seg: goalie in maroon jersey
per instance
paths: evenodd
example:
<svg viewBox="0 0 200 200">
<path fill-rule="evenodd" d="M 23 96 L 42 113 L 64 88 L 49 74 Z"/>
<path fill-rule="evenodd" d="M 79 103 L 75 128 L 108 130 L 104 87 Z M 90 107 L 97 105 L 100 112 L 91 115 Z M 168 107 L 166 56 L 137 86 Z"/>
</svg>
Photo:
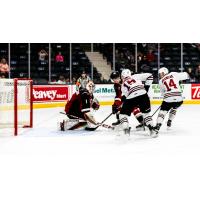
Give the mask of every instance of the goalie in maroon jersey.
<svg viewBox="0 0 200 200">
<path fill-rule="evenodd" d="M 68 120 L 61 124 L 61 130 L 73 130 L 89 124 L 98 125 L 92 113 L 91 112 L 92 109 L 97 110 L 99 109 L 100 105 L 97 99 L 95 98 L 94 98 L 93 94 L 95 87 L 94 83 L 91 81 L 89 81 L 85 88 L 81 88 L 79 89 L 79 93 L 74 93 L 71 98 L 65 106 L 65 112 L 68 118 Z"/>
<path fill-rule="evenodd" d="M 114 88 L 116 95 L 114 100 L 114 104 L 112 106 L 112 110 L 113 114 L 116 114 L 117 121 L 111 124 L 114 126 L 120 124 L 119 115 L 120 107 L 122 106 L 123 100 L 124 100 L 122 96 L 121 85 L 122 83 L 119 72 L 117 71 L 115 71 L 111 73 L 110 78 L 111 80 L 114 84 Z M 141 113 L 139 108 L 135 107 L 132 112 L 133 114 L 136 118 L 140 124 L 137 126 L 136 127 L 137 130 L 139 130 L 144 127 L 143 117 L 142 113 Z"/>
</svg>

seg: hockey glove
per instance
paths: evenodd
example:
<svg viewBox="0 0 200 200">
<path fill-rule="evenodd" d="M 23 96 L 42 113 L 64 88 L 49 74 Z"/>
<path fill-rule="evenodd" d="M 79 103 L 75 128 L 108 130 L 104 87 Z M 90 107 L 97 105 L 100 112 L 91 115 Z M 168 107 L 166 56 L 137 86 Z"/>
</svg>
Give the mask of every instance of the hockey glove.
<svg viewBox="0 0 200 200">
<path fill-rule="evenodd" d="M 98 110 L 100 106 L 99 102 L 95 97 L 92 102 L 92 107 L 94 110 Z"/>
<path fill-rule="evenodd" d="M 121 108 L 122 107 L 115 104 L 113 104 L 112 107 L 112 113 L 115 114 L 119 111 L 120 111 Z"/>
<path fill-rule="evenodd" d="M 126 101 L 126 96 L 123 95 L 121 98 L 122 103 L 124 103 L 125 99 Z"/>
<path fill-rule="evenodd" d="M 120 100 L 115 100 L 113 105 L 112 106 L 112 113 L 115 114 L 121 109 L 121 104 L 122 104 Z"/>
</svg>

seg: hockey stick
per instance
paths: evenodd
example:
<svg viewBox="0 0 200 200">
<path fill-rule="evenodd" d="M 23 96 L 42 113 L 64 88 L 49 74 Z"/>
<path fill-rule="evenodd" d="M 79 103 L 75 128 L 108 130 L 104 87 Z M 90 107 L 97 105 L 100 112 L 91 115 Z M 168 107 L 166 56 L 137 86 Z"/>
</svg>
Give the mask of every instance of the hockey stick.
<svg viewBox="0 0 200 200">
<path fill-rule="evenodd" d="M 86 121 L 82 118 L 80 118 L 76 116 L 68 114 L 64 112 L 60 112 L 60 114 L 62 114 L 66 115 L 75 119 L 83 120 Z"/>
<path fill-rule="evenodd" d="M 102 124 L 98 125 L 98 126 L 93 128 L 91 127 L 85 127 L 85 130 L 90 131 L 94 131 L 95 130 L 100 126 L 101 126 L 105 128 L 114 130 L 116 128 L 113 126 L 111 126 L 107 124 Z"/>
<path fill-rule="evenodd" d="M 151 117 L 153 117 L 161 107 L 160 105 L 152 115 Z"/>
<path fill-rule="evenodd" d="M 112 127 L 113 130 L 114 127 L 104 124 L 103 123 L 114 113 L 110 113 L 100 124 L 93 128 L 91 127 L 85 127 L 85 130 L 92 131 L 96 130 L 97 128 L 101 126 L 106 128 L 111 127 Z"/>
<path fill-rule="evenodd" d="M 114 130 L 115 128 L 115 127 L 105 124 L 101 124 L 101 126 L 105 128 Z"/>
</svg>

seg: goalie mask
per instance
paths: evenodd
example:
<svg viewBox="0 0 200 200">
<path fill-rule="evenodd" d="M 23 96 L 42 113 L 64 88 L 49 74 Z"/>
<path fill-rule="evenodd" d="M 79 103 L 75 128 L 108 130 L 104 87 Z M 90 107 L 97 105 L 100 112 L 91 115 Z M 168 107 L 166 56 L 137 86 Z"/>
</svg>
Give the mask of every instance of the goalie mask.
<svg viewBox="0 0 200 200">
<path fill-rule="evenodd" d="M 89 81 L 86 86 L 86 88 L 91 95 L 94 91 L 95 89 L 95 86 L 93 82 L 91 81 Z"/>
</svg>

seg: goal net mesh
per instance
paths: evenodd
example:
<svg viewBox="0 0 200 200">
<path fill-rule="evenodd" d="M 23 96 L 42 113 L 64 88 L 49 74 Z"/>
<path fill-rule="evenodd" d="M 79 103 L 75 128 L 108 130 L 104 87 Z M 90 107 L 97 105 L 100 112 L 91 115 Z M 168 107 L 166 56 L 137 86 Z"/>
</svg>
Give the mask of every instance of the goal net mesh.
<svg viewBox="0 0 200 200">
<path fill-rule="evenodd" d="M 18 127 L 30 126 L 31 120 L 30 116 L 31 106 L 30 102 L 31 100 L 31 81 L 29 80 L 7 79 L 0 79 L 0 129 L 7 128 L 14 128 L 16 123 L 17 128 Z"/>
</svg>

